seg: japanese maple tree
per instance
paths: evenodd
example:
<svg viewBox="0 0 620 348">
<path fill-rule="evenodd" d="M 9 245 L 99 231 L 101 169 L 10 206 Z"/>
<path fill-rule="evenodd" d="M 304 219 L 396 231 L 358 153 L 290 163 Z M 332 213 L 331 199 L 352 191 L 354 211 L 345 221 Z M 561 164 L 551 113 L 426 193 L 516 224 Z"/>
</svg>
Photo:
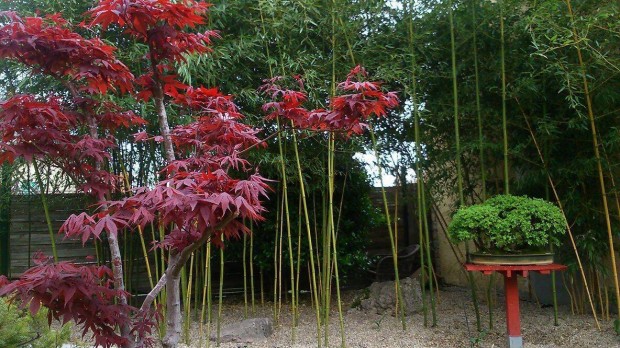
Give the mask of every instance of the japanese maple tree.
<svg viewBox="0 0 620 348">
<path fill-rule="evenodd" d="M 61 233 L 84 241 L 106 235 L 112 252 L 112 268 L 76 266 L 69 263 L 53 264 L 41 257 L 37 258 L 37 265 L 17 280 L 1 287 L 0 294 L 17 297 L 34 312 L 42 305 L 50 309 L 50 318 L 75 321 L 84 325 L 84 331 L 93 333 L 97 343 L 107 347 L 114 345 L 127 347 L 150 344 L 147 338 L 153 323 L 152 303 L 159 291 L 166 286 L 166 335 L 162 341 L 165 347 L 176 347 L 180 337 L 180 271 L 192 252 L 207 242 L 220 243 L 222 239 L 248 232 L 238 219 L 260 220 L 263 209 L 261 201 L 269 187 L 243 155 L 243 150 L 261 145 L 256 130 L 241 123 L 242 116 L 232 99 L 213 88 L 192 88 L 178 81 L 173 66 L 184 54 L 208 52 L 211 38 L 217 36 L 216 32 L 192 33 L 184 31 L 204 23 L 208 4 L 194 1 L 143 0 L 133 1 L 102 1 L 87 14 L 92 18 L 87 27 L 100 26 L 104 30 L 111 26 L 118 26 L 133 39 L 144 42 L 149 48 L 146 58 L 150 68 L 137 78 L 114 55 L 115 49 L 99 39 L 87 39 L 72 31 L 70 25 L 58 15 L 23 18 L 14 13 L 3 13 L 8 22 L 0 28 L 0 57 L 17 61 L 37 72 L 51 76 L 63 84 L 71 97 L 58 96 L 47 98 L 31 95 L 15 95 L 0 104 L 0 129 L 3 139 L 0 149 L 0 159 L 10 161 L 18 157 L 29 158 L 45 156 L 51 159 L 87 191 L 99 198 L 97 213 L 73 215 L 62 226 Z M 154 186 L 134 189 L 133 195 L 119 201 L 106 201 L 105 194 L 116 189 L 118 178 L 102 169 L 114 144 L 111 134 L 120 127 L 142 125 L 143 119 L 101 98 L 104 93 L 124 93 L 138 86 L 137 101 L 154 103 L 161 134 L 137 133 L 136 141 L 152 140 L 163 143 L 166 164 L 161 173 L 165 178 Z M 155 246 L 169 251 L 166 270 L 139 309 L 127 305 L 127 294 L 124 289 L 118 234 L 151 223 L 171 227 L 163 240 L 157 241 Z M 170 128 L 166 110 L 172 106 L 194 115 L 194 122 Z M 88 134 L 81 134 L 79 128 L 88 128 Z"/>
<path fill-rule="evenodd" d="M 0 103 L 0 131 L 3 141 L 0 145 L 0 158 L 9 162 L 20 156 L 28 161 L 43 157 L 48 158 L 73 179 L 84 192 L 94 195 L 99 201 L 103 201 L 106 194 L 115 189 L 118 181 L 117 177 L 102 169 L 102 165 L 110 156 L 108 150 L 115 145 L 111 132 L 120 127 L 144 124 L 143 120 L 129 111 L 125 111 L 108 101 L 102 101 L 101 95 L 110 91 L 125 92 L 132 88 L 133 75 L 126 66 L 114 56 L 115 49 L 99 39 L 87 39 L 71 30 L 68 23 L 57 14 L 44 17 L 23 17 L 11 12 L 3 12 L 3 17 L 9 21 L 0 28 L 0 57 L 20 62 L 36 73 L 53 77 L 65 86 L 70 96 L 69 100 L 59 92 L 52 92 L 50 97 L 45 98 L 35 95 L 17 94 Z M 119 306 L 128 308 L 124 287 L 119 245 L 115 235 L 109 235 L 108 240 L 113 258 L 112 273 Z M 110 336 L 110 344 L 129 341 L 130 327 L 126 321 L 117 322 L 113 319 L 109 321 L 112 328 L 118 325 L 121 329 L 121 337 Z M 88 128 L 88 134 L 79 133 L 80 128 Z M 25 286 L 16 286 L 14 291 L 22 291 Z M 72 284 L 63 284 L 70 289 Z M 29 297 L 35 295 L 31 289 Z M 44 282 L 44 278 L 35 278 Z"/>
</svg>

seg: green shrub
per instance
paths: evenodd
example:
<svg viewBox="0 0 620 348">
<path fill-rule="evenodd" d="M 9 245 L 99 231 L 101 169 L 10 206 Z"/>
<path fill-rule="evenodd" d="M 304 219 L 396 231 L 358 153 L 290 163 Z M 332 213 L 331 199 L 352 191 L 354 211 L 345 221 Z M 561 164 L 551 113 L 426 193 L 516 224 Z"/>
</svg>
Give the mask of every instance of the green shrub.
<svg viewBox="0 0 620 348">
<path fill-rule="evenodd" d="M 44 348 L 59 347 L 64 343 L 68 341 L 70 334 L 70 326 L 65 324 L 62 328 L 54 329 L 49 328 L 47 318 L 47 310 L 41 309 L 34 317 L 26 310 L 20 309 L 15 303 L 11 304 L 4 298 L 0 298 L 0 347 L 5 347 L 9 348 L 16 347 Z"/>
<path fill-rule="evenodd" d="M 499 195 L 483 203 L 462 208 L 457 211 L 449 227 L 449 232 L 452 239 L 457 242 L 474 241 L 478 249 L 491 252 L 504 252 L 533 251 L 542 250 L 551 245 L 559 246 L 561 242 L 559 238 L 565 231 L 565 223 L 563 215 L 558 207 L 541 199 L 530 198 L 523 196 Z"/>
</svg>

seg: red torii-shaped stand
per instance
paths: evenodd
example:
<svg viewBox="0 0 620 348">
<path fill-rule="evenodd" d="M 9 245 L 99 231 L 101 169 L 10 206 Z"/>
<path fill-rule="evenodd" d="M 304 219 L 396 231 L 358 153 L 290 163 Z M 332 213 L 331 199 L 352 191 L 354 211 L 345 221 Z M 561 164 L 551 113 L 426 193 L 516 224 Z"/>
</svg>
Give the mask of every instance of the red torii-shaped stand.
<svg viewBox="0 0 620 348">
<path fill-rule="evenodd" d="M 528 272 L 538 272 L 542 274 L 548 274 L 553 271 L 562 271 L 567 269 L 567 266 L 555 263 L 543 265 L 490 265 L 466 263 L 463 268 L 468 271 L 480 271 L 485 275 L 489 275 L 494 272 L 500 273 L 504 276 L 506 312 L 506 320 L 508 336 L 508 348 L 523 348 L 523 340 L 521 335 L 520 320 L 519 297 L 517 275 L 527 277 Z"/>
</svg>

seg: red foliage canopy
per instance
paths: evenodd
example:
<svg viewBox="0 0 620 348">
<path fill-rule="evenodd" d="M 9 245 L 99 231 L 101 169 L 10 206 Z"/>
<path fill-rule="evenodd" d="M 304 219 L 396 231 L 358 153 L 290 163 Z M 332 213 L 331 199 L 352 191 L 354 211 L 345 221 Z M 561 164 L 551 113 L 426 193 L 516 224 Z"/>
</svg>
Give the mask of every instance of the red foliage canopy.
<svg viewBox="0 0 620 348">
<path fill-rule="evenodd" d="M 137 335 L 145 340 L 145 344 L 150 344 L 148 340 L 154 326 L 155 313 L 142 313 L 131 321 L 131 317 L 137 314 L 138 310 L 132 306 L 113 303 L 120 292 L 112 288 L 113 283 L 111 270 L 105 266 L 87 265 L 77 265 L 67 262 L 51 263 L 50 259 L 39 253 L 34 258 L 36 266 L 26 271 L 17 281 L 11 282 L 0 279 L 0 296 L 12 295 L 12 299 L 17 299 L 22 306 L 27 306 L 33 315 L 37 313 L 42 305 L 48 309 L 48 321 L 55 319 L 65 323 L 71 320 L 83 326 L 83 336 L 90 332 L 94 334 L 96 346 L 110 347 L 124 344 L 126 340 L 115 332 L 116 327 L 125 323 L 129 323 Z"/>
<path fill-rule="evenodd" d="M 0 12 L 10 22 L 0 27 L 0 58 L 17 60 L 26 65 L 35 68 L 40 69 L 43 73 L 58 77 L 69 77 L 73 80 L 86 82 L 80 88 L 89 93 L 106 93 L 110 87 L 117 87 L 122 93 L 132 89 L 133 76 L 125 65 L 115 58 L 114 54 L 115 48 L 104 43 L 99 38 L 87 39 L 69 29 L 66 21 L 61 18 L 59 14 L 51 15 L 44 18 L 36 17 L 20 17 L 14 12 Z"/>
<path fill-rule="evenodd" d="M 203 33 L 189 33 L 182 31 L 187 27 L 193 28 L 205 23 L 205 15 L 210 4 L 200 1 L 186 0 L 182 1 L 158 0 L 101 0 L 98 5 L 89 12 L 92 19 L 89 26 L 101 25 L 104 30 L 111 24 L 116 24 L 126 29 L 127 33 L 149 45 L 152 57 L 157 63 L 166 59 L 177 60 L 183 60 L 183 54 L 190 53 L 201 53 L 208 52 L 211 39 L 220 36 L 214 31 L 207 31 Z"/>
<path fill-rule="evenodd" d="M 115 145 L 111 137 L 106 138 L 94 139 L 88 135 L 80 135 L 75 132 L 77 128 L 80 114 L 74 111 L 68 110 L 61 104 L 59 98 L 52 98 L 42 101 L 31 95 L 17 95 L 5 101 L 0 102 L 0 135 L 3 139 L 0 143 L 0 162 L 7 161 L 11 162 L 17 157 L 24 157 L 28 162 L 35 157 L 41 157 L 45 156 L 52 159 L 57 165 L 78 182 L 82 184 L 82 188 L 85 192 L 101 197 L 115 185 L 117 177 L 106 171 L 97 169 L 97 163 L 102 163 L 110 157 L 107 150 Z M 111 111 L 102 116 L 103 120 L 129 122 L 131 121 Z"/>
<path fill-rule="evenodd" d="M 363 67 L 357 66 L 350 71 L 344 82 L 338 84 L 338 89 L 342 92 L 349 93 L 334 97 L 331 101 L 328 109 L 317 109 L 309 111 L 302 106 L 307 100 L 307 96 L 303 90 L 303 84 L 298 77 L 294 77 L 299 90 L 283 87 L 281 82 L 286 80 L 280 76 L 266 81 L 261 90 L 273 100 L 263 105 L 263 110 L 269 112 L 268 119 L 279 117 L 291 120 L 295 128 L 319 131 L 341 132 L 348 135 L 355 134 L 361 134 L 367 127 L 366 121 L 372 116 L 381 117 L 385 116 L 388 110 L 398 106 L 399 102 L 396 92 L 383 92 L 379 82 L 359 81 L 367 77 L 367 73 Z"/>
</svg>

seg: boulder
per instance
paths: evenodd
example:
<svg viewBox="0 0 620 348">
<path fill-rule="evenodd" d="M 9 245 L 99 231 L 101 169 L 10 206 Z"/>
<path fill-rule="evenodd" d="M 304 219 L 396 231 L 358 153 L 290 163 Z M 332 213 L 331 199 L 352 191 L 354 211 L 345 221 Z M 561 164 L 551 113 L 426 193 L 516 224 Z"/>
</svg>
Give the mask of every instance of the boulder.
<svg viewBox="0 0 620 348">
<path fill-rule="evenodd" d="M 379 314 L 383 314 L 387 312 L 395 315 L 396 298 L 395 281 L 387 281 L 385 282 L 376 282 L 371 284 L 371 286 L 364 291 L 364 297 L 360 302 L 360 309 L 369 312 L 373 312 Z M 404 304 L 405 314 L 410 315 L 422 310 L 422 300 L 420 284 L 416 278 L 412 277 L 401 279 L 400 283 Z"/>
<path fill-rule="evenodd" d="M 273 321 L 269 318 L 253 318 L 226 325 L 221 328 L 220 341 L 221 342 L 251 343 L 265 339 L 272 335 L 273 331 Z M 216 341 L 216 334 L 211 334 L 211 340 Z"/>
</svg>

